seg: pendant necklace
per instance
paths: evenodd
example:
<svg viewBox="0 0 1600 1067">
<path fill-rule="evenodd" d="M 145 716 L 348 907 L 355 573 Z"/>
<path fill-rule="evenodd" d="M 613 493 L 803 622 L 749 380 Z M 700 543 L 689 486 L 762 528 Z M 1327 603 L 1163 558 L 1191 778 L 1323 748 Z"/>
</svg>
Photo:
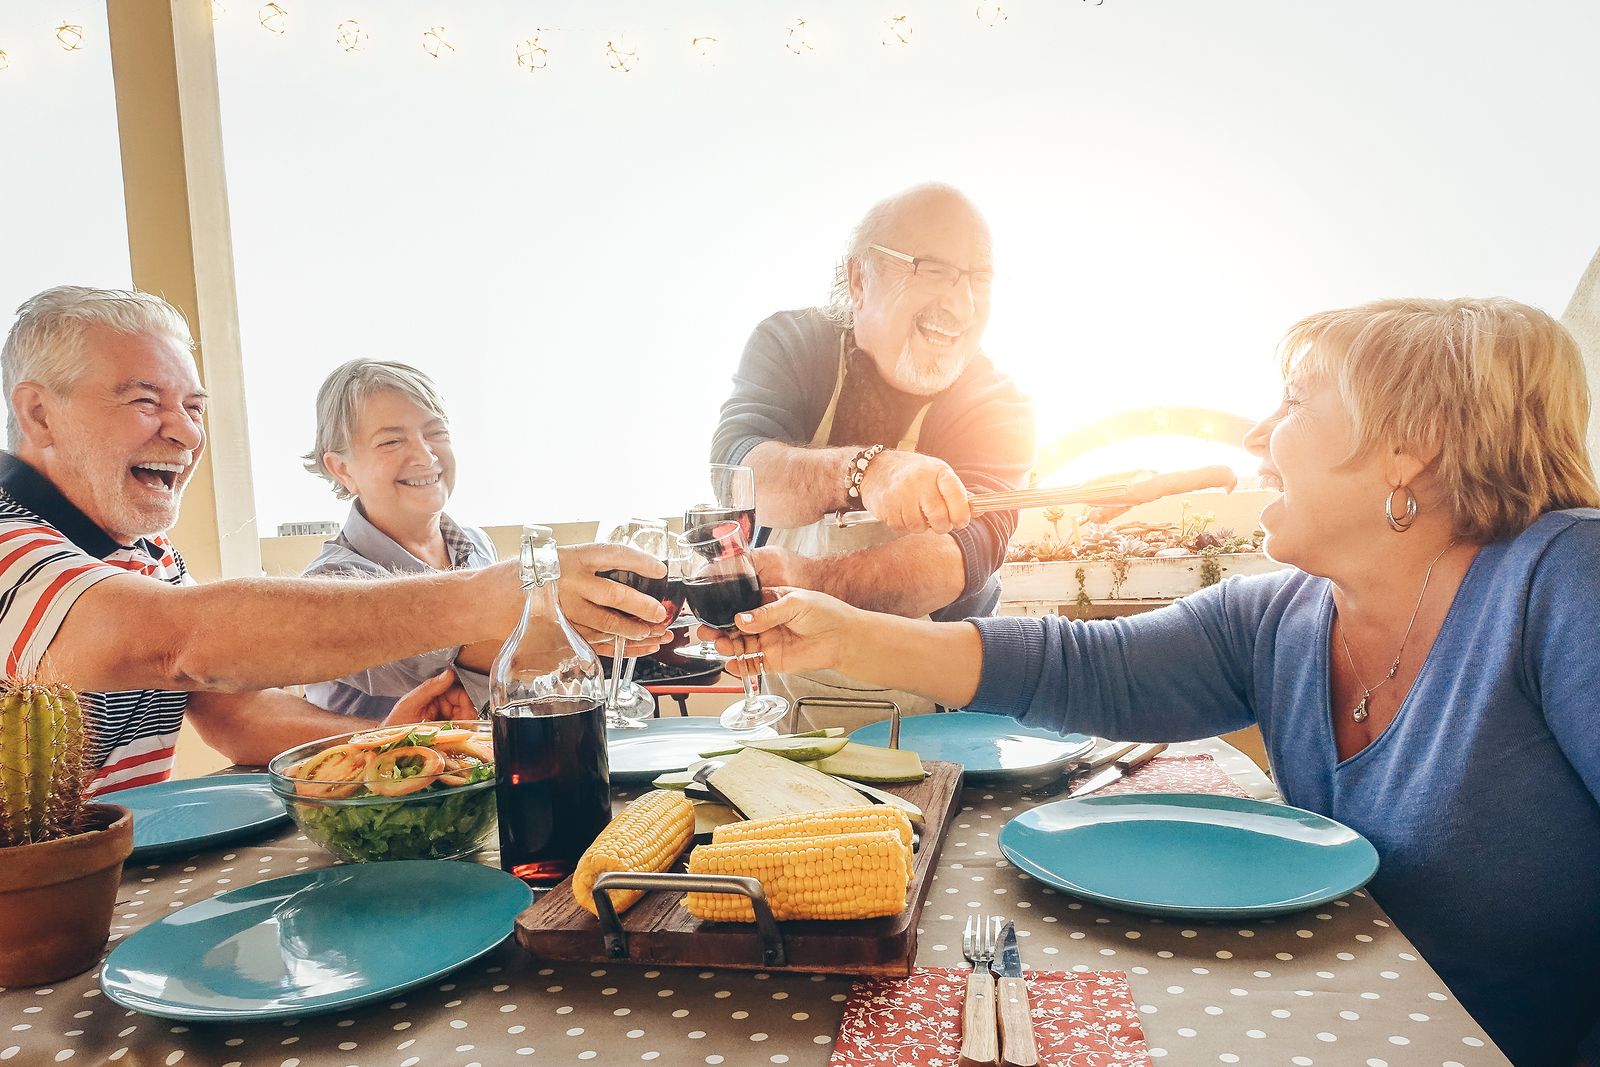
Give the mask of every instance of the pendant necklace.
<svg viewBox="0 0 1600 1067">
<path fill-rule="evenodd" d="M 1426 571 L 1423 584 L 1396 655 L 1383 678 L 1374 685 L 1368 687 L 1361 678 L 1343 626 L 1339 629 L 1340 637 L 1354 676 L 1363 693 L 1361 698 L 1350 714 L 1354 722 L 1361 723 L 1368 719 L 1370 696 L 1396 676 L 1405 647 L 1419 612 L 1435 565 L 1455 544 L 1453 539 L 1432 561 Z"/>
</svg>

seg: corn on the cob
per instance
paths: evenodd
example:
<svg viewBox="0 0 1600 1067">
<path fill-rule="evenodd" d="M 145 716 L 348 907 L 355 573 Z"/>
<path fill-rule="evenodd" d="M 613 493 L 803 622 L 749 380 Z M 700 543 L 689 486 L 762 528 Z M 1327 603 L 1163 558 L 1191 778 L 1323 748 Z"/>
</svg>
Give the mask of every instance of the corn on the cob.
<svg viewBox="0 0 1600 1067">
<path fill-rule="evenodd" d="M 799 813 L 771 818 L 730 823 L 716 828 L 711 836 L 714 843 L 734 841 L 804 837 L 878 831 L 891 831 L 897 833 L 908 851 L 912 844 L 913 832 L 909 817 L 901 809 L 879 805 L 864 805 L 859 808 L 830 810 L 813 813 Z"/>
<path fill-rule="evenodd" d="M 905 906 L 909 875 L 905 846 L 893 830 L 789 839 L 736 841 L 701 845 L 690 854 L 690 874 L 741 875 L 760 880 L 775 919 L 846 920 L 898 914 Z M 690 893 L 684 902 L 692 915 L 704 921 L 755 921 L 750 901 L 732 894 Z"/>
<path fill-rule="evenodd" d="M 694 831 L 693 803 L 680 791 L 658 790 L 646 794 L 634 801 L 606 827 L 582 856 L 572 879 L 572 892 L 579 905 L 592 914 L 597 914 L 592 887 L 600 874 L 610 872 L 660 872 L 670 867 L 690 841 Z M 622 913 L 644 895 L 639 890 L 611 892 L 611 899 L 617 912 Z"/>
</svg>

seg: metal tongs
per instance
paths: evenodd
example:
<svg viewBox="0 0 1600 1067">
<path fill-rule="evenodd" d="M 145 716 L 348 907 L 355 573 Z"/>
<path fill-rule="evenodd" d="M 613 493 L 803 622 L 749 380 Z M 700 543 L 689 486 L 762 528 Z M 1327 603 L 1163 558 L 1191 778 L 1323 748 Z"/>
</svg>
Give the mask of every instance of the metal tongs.
<svg viewBox="0 0 1600 1067">
<path fill-rule="evenodd" d="M 969 494 L 969 504 L 974 515 L 992 511 L 1083 504 L 1114 515 L 1133 507 L 1168 496 L 1209 488 L 1222 488 L 1231 493 L 1237 483 L 1237 477 L 1230 467 L 1219 465 L 1156 475 L 1133 483 L 1083 483 L 1067 486 Z M 836 512 L 830 521 L 840 528 L 879 522 L 878 517 L 867 511 Z"/>
</svg>

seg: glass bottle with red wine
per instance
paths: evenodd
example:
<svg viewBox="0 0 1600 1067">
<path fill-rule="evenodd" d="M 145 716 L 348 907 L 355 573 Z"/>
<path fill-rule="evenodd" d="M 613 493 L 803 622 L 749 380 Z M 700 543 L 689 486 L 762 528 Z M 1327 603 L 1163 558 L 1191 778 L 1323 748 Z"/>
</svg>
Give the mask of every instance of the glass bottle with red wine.
<svg viewBox="0 0 1600 1067">
<path fill-rule="evenodd" d="M 687 551 L 683 565 L 685 596 L 696 617 L 704 624 L 740 637 L 734 623 L 738 614 L 761 606 L 761 585 L 740 522 L 734 519 L 709 523 L 686 530 L 680 540 Z M 747 669 L 740 671 L 745 693 L 744 699 L 726 709 L 721 716 L 722 725 L 731 730 L 750 730 L 778 721 L 788 713 L 791 703 L 781 696 L 759 691 L 765 676 L 761 666 L 762 652 L 754 651 L 736 656 Z"/>
<path fill-rule="evenodd" d="M 489 707 L 497 771 L 496 788 L 501 866 L 534 888 L 551 888 L 575 869 L 578 859 L 610 820 L 609 760 L 606 739 L 603 678 L 597 656 L 564 618 L 558 601 L 559 560 L 549 527 L 523 526 L 519 559 L 526 602 L 520 621 L 495 658 L 491 670 Z"/>
<path fill-rule="evenodd" d="M 707 496 L 685 510 L 683 530 L 688 531 L 704 525 L 720 521 L 736 521 L 740 526 L 746 546 L 753 545 L 755 534 L 755 484 L 753 468 L 724 464 L 708 465 Z M 680 656 L 718 662 L 725 659 L 709 641 L 687 646 L 677 650 Z"/>
</svg>

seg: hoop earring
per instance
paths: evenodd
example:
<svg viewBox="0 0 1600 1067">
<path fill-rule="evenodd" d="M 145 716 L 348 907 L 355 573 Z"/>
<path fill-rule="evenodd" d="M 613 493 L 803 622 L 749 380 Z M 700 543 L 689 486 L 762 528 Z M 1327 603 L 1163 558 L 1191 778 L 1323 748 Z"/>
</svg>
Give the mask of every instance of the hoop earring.
<svg viewBox="0 0 1600 1067">
<path fill-rule="evenodd" d="M 1397 486 L 1386 496 L 1384 509 L 1385 517 L 1390 528 L 1396 532 L 1403 533 L 1410 529 L 1416 520 L 1419 508 L 1417 498 L 1409 486 Z M 1402 491 L 1405 493 L 1405 514 L 1399 518 L 1394 514 L 1392 505 L 1395 493 Z"/>
</svg>

